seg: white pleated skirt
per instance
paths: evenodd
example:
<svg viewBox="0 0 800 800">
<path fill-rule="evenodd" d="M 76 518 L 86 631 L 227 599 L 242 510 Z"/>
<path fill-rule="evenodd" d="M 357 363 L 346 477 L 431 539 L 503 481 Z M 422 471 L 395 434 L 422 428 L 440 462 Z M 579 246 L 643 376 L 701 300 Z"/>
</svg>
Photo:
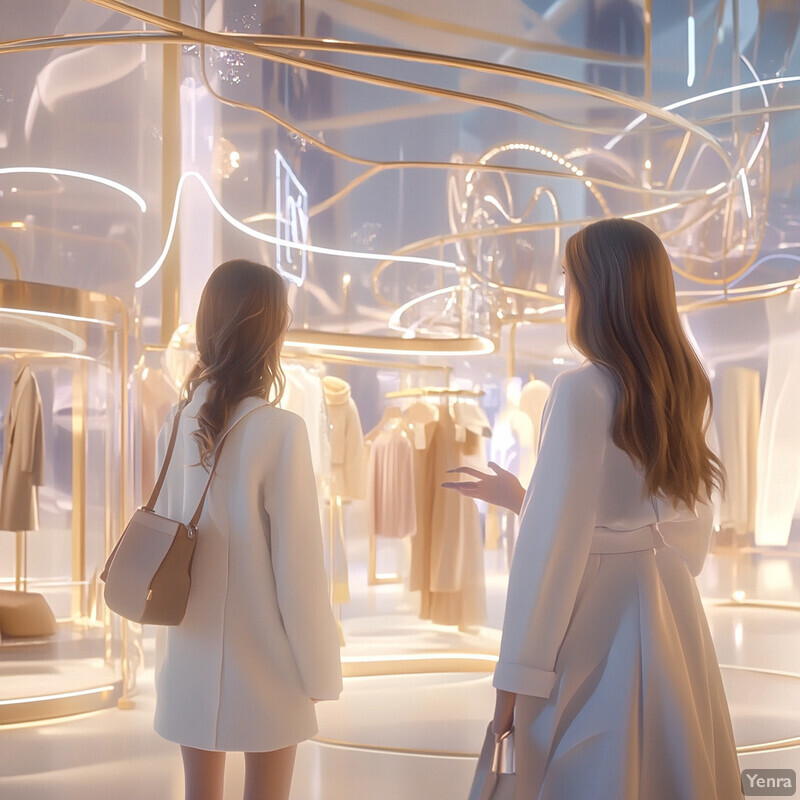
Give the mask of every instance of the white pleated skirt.
<svg viewBox="0 0 800 800">
<path fill-rule="evenodd" d="M 742 800 L 740 773 L 729 712 L 716 654 L 695 581 L 678 554 L 666 546 L 655 550 L 589 556 L 574 611 L 556 662 L 556 683 L 549 699 L 518 695 L 515 715 L 517 780 L 516 800 Z"/>
</svg>

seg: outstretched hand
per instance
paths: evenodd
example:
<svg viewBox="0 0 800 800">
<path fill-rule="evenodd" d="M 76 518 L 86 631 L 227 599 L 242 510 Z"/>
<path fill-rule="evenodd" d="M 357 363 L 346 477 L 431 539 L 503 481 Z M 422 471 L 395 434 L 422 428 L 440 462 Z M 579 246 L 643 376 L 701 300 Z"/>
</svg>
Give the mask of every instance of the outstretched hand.
<svg viewBox="0 0 800 800">
<path fill-rule="evenodd" d="M 484 473 L 470 467 L 459 467 L 446 472 L 464 474 L 477 479 L 473 481 L 451 482 L 442 483 L 442 487 L 455 490 L 466 496 L 508 509 L 518 514 L 520 512 L 525 495 L 525 490 L 515 476 L 491 461 L 487 464 L 494 474 Z"/>
</svg>

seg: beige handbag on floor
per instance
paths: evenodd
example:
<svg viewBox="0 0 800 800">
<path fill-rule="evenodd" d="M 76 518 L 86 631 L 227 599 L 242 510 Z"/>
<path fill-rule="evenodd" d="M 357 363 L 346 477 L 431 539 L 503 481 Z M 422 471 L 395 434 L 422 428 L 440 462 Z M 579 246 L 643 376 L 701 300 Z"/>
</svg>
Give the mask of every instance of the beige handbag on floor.
<svg viewBox="0 0 800 800">
<path fill-rule="evenodd" d="M 196 509 L 188 525 L 157 514 L 153 510 L 163 485 L 175 445 L 182 408 L 176 414 L 167 452 L 157 481 L 146 506 L 135 512 L 107 561 L 101 578 L 105 583 L 104 595 L 106 604 L 112 611 L 129 620 L 143 624 L 178 625 L 185 615 L 191 582 L 191 566 L 197 539 L 197 527 L 212 478 L 215 473 L 225 439 L 236 424 L 255 408 L 243 415 L 223 434 L 216 448 L 215 461 Z"/>
<path fill-rule="evenodd" d="M 490 722 L 479 758 L 468 800 L 513 800 L 515 791 L 514 736 L 514 727 L 499 737 L 494 734 Z"/>
</svg>

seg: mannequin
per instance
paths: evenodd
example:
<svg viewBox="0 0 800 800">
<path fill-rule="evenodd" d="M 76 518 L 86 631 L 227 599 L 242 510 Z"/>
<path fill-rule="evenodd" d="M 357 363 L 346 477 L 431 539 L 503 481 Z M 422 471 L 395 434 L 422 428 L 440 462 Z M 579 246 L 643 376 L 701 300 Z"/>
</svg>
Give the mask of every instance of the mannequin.
<svg viewBox="0 0 800 800">
<path fill-rule="evenodd" d="M 366 491 L 366 458 L 360 417 L 347 382 L 334 376 L 325 376 L 322 380 L 329 425 L 331 453 L 331 471 L 328 498 L 330 505 L 329 521 L 330 559 L 332 582 L 332 599 L 334 603 L 348 602 L 350 598 L 348 567 L 345 547 L 343 501 L 350 499 L 363 499 Z"/>
<path fill-rule="evenodd" d="M 528 415 L 533 425 L 533 445 L 534 461 L 531 469 L 535 464 L 535 457 L 538 452 L 542 415 L 546 403 L 550 393 L 550 385 L 543 381 L 535 378 L 531 372 L 529 382 L 520 391 L 519 408 Z"/>
<path fill-rule="evenodd" d="M 494 428 L 491 443 L 491 460 L 503 468 L 515 474 L 523 485 L 529 485 L 535 462 L 536 444 L 534 437 L 534 425 L 531 417 L 520 408 L 522 388 L 520 378 L 515 377 L 506 380 L 506 405 L 497 418 Z M 516 516 L 494 505 L 488 505 L 486 513 L 485 545 L 487 549 L 496 549 L 501 539 L 505 540 L 507 566 L 510 566 L 516 534 Z"/>
</svg>

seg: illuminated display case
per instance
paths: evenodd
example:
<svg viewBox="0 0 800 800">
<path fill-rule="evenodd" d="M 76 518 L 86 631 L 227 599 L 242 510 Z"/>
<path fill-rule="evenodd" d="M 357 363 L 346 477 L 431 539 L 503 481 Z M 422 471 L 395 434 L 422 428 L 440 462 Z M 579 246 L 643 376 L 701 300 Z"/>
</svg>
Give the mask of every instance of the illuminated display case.
<svg viewBox="0 0 800 800">
<path fill-rule="evenodd" d="M 9 490 L 3 493 L 3 524 L 30 528 L 1 532 L 5 541 L 0 556 L 2 627 L 0 658 L 4 665 L 3 695 L 0 710 L 1 723 L 18 722 L 96 709 L 124 700 L 134 684 L 126 633 L 105 608 L 98 576 L 109 548 L 122 531 L 124 502 L 130 491 L 126 363 L 129 313 L 119 299 L 98 293 L 33 282 L 0 280 L 0 363 L 6 424 L 14 426 L 5 437 L 7 481 L 16 462 L 9 451 L 21 449 L 23 459 L 39 466 L 31 499 L 36 512 L 28 514 L 29 499 L 17 497 Z M 29 400 L 20 387 L 29 375 L 41 416 L 38 430 L 22 416 Z M 25 493 L 28 486 L 15 481 L 15 491 Z"/>
</svg>

